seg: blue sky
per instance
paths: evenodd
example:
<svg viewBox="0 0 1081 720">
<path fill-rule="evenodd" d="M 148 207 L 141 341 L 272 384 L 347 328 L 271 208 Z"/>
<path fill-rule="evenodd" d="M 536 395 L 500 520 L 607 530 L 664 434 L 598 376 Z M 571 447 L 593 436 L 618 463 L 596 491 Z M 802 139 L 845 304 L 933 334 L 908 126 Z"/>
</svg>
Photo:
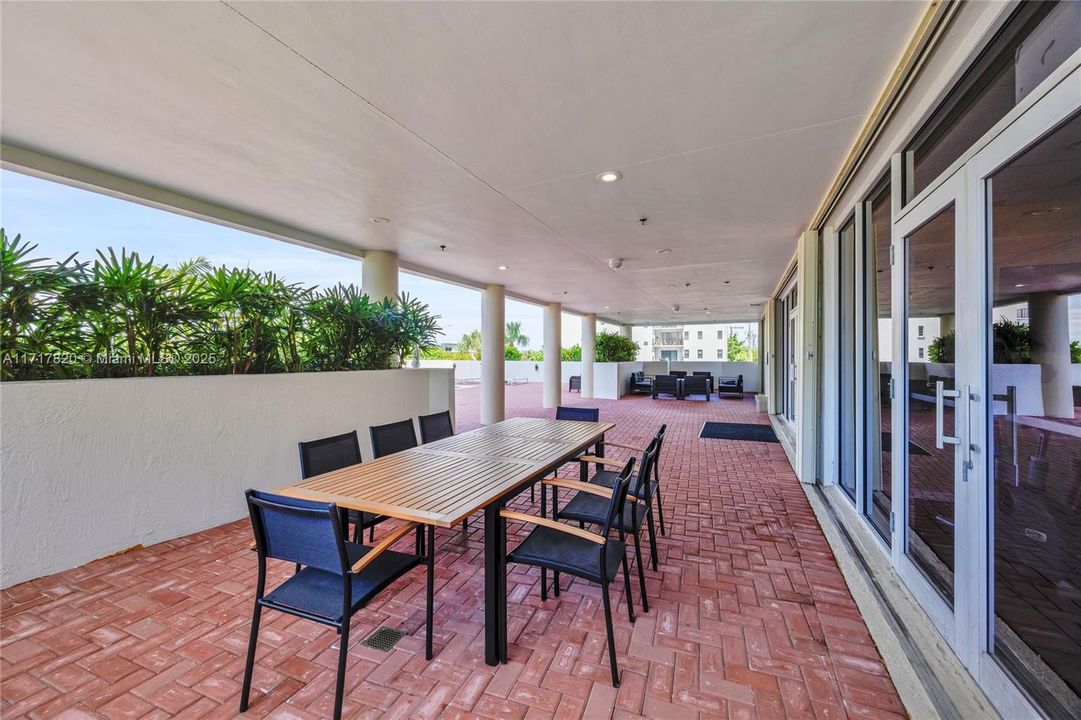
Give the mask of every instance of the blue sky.
<svg viewBox="0 0 1081 720">
<path fill-rule="evenodd" d="M 81 261 L 96 259 L 96 250 L 112 247 L 118 252 L 122 247 L 172 266 L 193 257 L 204 256 L 216 265 L 248 267 L 258 271 L 272 271 L 292 282 L 324 286 L 340 282 L 361 285 L 361 261 L 286 243 L 76 188 L 4 170 L 0 175 L 0 223 L 10 235 L 21 234 L 23 239 L 39 246 L 34 256 L 61 259 L 76 251 Z M 399 288 L 423 300 L 439 315 L 446 340 L 451 343 L 480 326 L 480 292 L 421 277 L 402 272 Z M 508 299 L 505 319 L 521 322 L 532 347 L 539 348 L 543 341 L 542 308 Z M 563 346 L 580 343 L 580 318 L 563 314 Z"/>
</svg>

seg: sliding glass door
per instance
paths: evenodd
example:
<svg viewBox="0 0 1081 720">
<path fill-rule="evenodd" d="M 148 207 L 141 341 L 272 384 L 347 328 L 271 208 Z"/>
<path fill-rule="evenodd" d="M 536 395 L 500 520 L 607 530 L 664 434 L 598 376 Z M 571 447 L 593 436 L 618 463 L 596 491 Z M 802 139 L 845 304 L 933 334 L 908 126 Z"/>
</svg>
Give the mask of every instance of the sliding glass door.
<svg viewBox="0 0 1081 720">
<path fill-rule="evenodd" d="M 868 410 L 873 435 L 876 409 L 882 413 L 883 450 L 889 449 L 890 468 L 875 475 L 872 452 L 866 471 L 866 516 L 881 530 L 874 500 L 891 478 L 891 549 L 898 573 L 971 673 L 1006 717 L 1032 716 L 1036 705 L 1051 717 L 1081 717 L 1081 62 L 1077 62 L 1038 98 L 1031 97 L 956 164 L 899 210 L 895 203 L 892 223 L 889 387 Z M 891 183 L 906 183 L 906 156 L 895 156 Z M 869 392 L 873 379 L 869 372 L 863 380 Z"/>
</svg>

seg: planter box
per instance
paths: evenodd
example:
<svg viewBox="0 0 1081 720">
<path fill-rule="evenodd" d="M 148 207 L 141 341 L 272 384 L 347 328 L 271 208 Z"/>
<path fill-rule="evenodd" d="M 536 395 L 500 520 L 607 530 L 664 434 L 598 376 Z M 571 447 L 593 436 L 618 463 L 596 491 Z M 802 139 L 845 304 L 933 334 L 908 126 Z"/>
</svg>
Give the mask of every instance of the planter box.
<svg viewBox="0 0 1081 720">
<path fill-rule="evenodd" d="M 1 383 L 0 398 L 5 420 L 0 450 L 3 472 L 3 504 L 0 518 L 2 587 L 69 568 L 138 545 L 149 545 L 245 517 L 244 488 L 274 489 L 299 479 L 298 442 L 357 429 L 365 461 L 371 459 L 368 426 L 455 408 L 452 371 L 443 369 L 407 369 L 399 370 L 308 373 L 266 375 L 110 379 Z"/>
</svg>

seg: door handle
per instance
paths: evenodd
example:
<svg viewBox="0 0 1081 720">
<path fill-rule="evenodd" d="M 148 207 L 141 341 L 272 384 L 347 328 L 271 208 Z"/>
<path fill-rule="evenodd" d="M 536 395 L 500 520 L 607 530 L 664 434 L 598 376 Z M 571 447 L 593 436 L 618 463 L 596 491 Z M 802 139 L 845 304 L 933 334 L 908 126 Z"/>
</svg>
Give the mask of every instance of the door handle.
<svg viewBox="0 0 1081 720">
<path fill-rule="evenodd" d="M 944 389 L 944 382 L 940 380 L 936 381 L 935 410 L 936 448 L 943 449 L 946 444 L 951 445 L 959 445 L 961 442 L 961 438 L 954 436 L 948 436 L 944 434 L 944 398 L 959 398 L 961 394 L 960 389 L 948 390 Z M 955 410 L 959 410 L 959 406 L 966 403 L 959 403 L 955 404 Z"/>
</svg>

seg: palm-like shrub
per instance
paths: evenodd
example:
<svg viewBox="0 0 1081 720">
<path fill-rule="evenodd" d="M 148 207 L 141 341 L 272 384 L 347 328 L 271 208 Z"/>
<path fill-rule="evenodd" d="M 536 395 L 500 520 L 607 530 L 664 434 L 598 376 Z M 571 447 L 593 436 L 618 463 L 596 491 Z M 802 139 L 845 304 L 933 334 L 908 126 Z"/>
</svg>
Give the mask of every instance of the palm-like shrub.
<svg viewBox="0 0 1081 720">
<path fill-rule="evenodd" d="M 59 263 L 31 257 L 35 248 L 17 237 L 11 239 L 0 228 L 0 366 L 3 380 L 207 374 L 230 374 L 369 369 L 400 367 L 413 351 L 432 348 L 439 333 L 438 319 L 425 304 L 403 293 L 398 299 L 374 302 L 353 285 L 339 285 L 323 291 L 288 282 L 273 274 L 227 267 L 213 268 L 202 257 L 173 268 L 141 259 L 138 253 L 102 251 L 92 265 L 77 262 L 74 255 Z"/>
<path fill-rule="evenodd" d="M 596 360 L 600 362 L 629 362 L 637 359 L 638 349 L 637 343 L 632 339 L 616 333 L 602 332 L 596 336 Z"/>
</svg>

